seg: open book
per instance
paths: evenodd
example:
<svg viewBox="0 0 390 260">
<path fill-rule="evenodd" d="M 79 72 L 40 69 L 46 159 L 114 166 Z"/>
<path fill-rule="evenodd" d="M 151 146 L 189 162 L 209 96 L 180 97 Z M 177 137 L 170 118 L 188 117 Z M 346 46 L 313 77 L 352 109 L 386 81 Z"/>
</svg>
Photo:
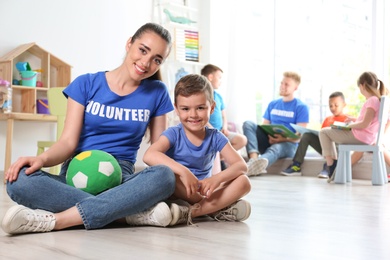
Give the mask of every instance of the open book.
<svg viewBox="0 0 390 260">
<path fill-rule="evenodd" d="M 271 124 L 269 125 L 260 125 L 261 128 L 268 134 L 272 136 L 276 135 L 274 134 L 279 134 L 286 138 L 288 137 L 289 138 L 296 139 L 300 137 L 298 136 L 285 126 L 283 125 L 277 125 Z"/>
<path fill-rule="evenodd" d="M 312 133 L 318 135 L 319 133 L 319 131 L 317 130 L 311 129 L 298 125 L 291 123 L 290 124 L 296 131 L 302 135 L 305 133 Z"/>
<path fill-rule="evenodd" d="M 338 129 L 350 131 L 351 129 L 348 125 L 347 123 L 343 122 L 335 121 L 331 126 L 331 128 L 336 129 Z"/>
</svg>

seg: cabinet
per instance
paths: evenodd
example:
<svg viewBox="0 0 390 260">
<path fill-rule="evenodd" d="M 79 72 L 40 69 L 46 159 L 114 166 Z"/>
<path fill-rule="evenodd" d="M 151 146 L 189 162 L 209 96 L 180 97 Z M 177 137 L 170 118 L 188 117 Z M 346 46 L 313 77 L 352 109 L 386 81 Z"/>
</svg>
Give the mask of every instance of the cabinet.
<svg viewBox="0 0 390 260">
<path fill-rule="evenodd" d="M 47 90 L 52 87 L 63 87 L 68 85 L 71 80 L 71 66 L 50 53 L 33 42 L 21 45 L 6 54 L 0 58 L 0 77 L 12 83 L 14 79 L 20 80 L 19 72 L 16 68 L 16 63 L 21 62 L 28 62 L 32 70 L 40 70 L 39 80 L 43 83 L 43 87 L 36 87 L 17 85 L 12 85 L 12 102 L 13 106 L 12 113 L 18 113 L 37 114 L 37 108 L 36 104 L 38 99 L 47 99 Z"/>
</svg>

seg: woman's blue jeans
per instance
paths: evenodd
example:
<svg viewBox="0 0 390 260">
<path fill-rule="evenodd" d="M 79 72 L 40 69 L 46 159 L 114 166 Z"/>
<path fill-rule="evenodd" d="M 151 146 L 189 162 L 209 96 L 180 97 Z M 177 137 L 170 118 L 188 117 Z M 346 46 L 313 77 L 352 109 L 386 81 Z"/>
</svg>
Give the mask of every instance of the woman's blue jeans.
<svg viewBox="0 0 390 260">
<path fill-rule="evenodd" d="M 12 200 L 20 204 L 33 209 L 42 209 L 55 213 L 59 213 L 72 207 L 76 206 L 81 216 L 86 229 L 93 229 L 102 227 L 118 219 L 141 212 L 151 207 L 157 203 L 168 198 L 173 194 L 175 187 L 175 176 L 172 170 L 166 166 L 161 165 L 149 167 L 138 173 L 134 173 L 135 169 L 133 164 L 127 161 L 118 160 L 122 170 L 122 184 L 99 194 L 95 196 L 73 187 L 66 184 L 66 172 L 69 161 L 63 164 L 60 175 L 52 175 L 43 171 L 38 171 L 29 175 L 25 174 L 25 167 L 20 172 L 18 178 L 15 182 L 7 183 L 7 191 Z"/>
<path fill-rule="evenodd" d="M 296 151 L 297 147 L 297 143 L 287 142 L 278 143 L 270 145 L 269 141 L 268 136 L 258 125 L 251 121 L 245 121 L 243 124 L 243 134 L 247 137 L 248 141 L 246 147 L 247 153 L 257 153 L 262 158 L 268 159 L 268 167 L 274 163 L 280 158 L 293 157 Z"/>
</svg>

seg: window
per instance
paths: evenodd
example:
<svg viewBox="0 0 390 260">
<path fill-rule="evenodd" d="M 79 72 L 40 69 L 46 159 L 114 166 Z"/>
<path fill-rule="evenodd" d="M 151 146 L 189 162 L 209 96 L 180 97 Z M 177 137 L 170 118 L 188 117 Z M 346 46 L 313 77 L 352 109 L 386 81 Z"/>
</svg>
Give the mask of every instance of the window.
<svg viewBox="0 0 390 260">
<path fill-rule="evenodd" d="M 368 70 L 376 72 L 381 79 L 380 71 L 373 71 L 378 67 L 373 65 L 376 61 L 374 55 L 384 55 L 383 51 L 374 48 L 376 39 L 373 30 L 374 25 L 384 27 L 386 14 L 383 18 L 373 16 L 377 3 L 385 4 L 385 0 L 282 0 L 268 1 L 230 1 L 231 14 L 227 17 L 220 17 L 217 11 L 211 10 L 211 27 L 214 19 L 226 19 L 225 24 L 230 30 L 230 38 L 224 38 L 217 34 L 218 29 L 211 31 L 210 41 L 217 46 L 220 42 L 229 43 L 229 47 L 210 50 L 214 58 L 210 61 L 218 60 L 217 55 L 227 55 L 222 51 L 229 50 L 229 63 L 228 76 L 225 80 L 225 88 L 221 90 L 224 94 L 227 105 L 228 118 L 234 117 L 234 121 L 242 122 L 249 119 L 261 123 L 263 113 L 269 101 L 278 97 L 278 88 L 284 71 L 292 70 L 298 72 L 302 78 L 302 82 L 296 96 L 309 105 L 310 109 L 310 121 L 315 127 L 319 127 L 324 118 L 330 114 L 328 107 L 328 96 L 335 91 L 342 91 L 346 97 L 347 104 L 346 113 L 356 116 L 365 98 L 359 94 L 356 82 L 361 73 Z M 390 54 L 386 58 L 383 67 L 389 69 Z M 386 71 L 386 78 L 389 78 L 390 71 Z M 390 51 L 389 46 L 385 44 L 388 54 Z M 384 78 L 385 86 L 389 85 Z M 224 4 L 217 0 L 217 4 Z"/>
</svg>

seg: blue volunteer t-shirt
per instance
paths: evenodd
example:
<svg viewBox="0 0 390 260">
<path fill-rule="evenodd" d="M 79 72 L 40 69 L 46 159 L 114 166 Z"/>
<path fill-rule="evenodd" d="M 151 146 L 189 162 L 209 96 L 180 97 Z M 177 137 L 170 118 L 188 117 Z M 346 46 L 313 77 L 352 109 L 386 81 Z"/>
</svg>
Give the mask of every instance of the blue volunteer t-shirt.
<svg viewBox="0 0 390 260">
<path fill-rule="evenodd" d="M 213 112 L 210 116 L 209 123 L 215 128 L 219 130 L 221 130 L 223 126 L 222 112 L 225 108 L 225 104 L 222 97 L 218 92 L 214 91 L 215 108 Z"/>
<path fill-rule="evenodd" d="M 269 120 L 271 124 L 280 124 L 285 126 L 291 130 L 291 131 L 295 132 L 294 128 L 289 124 L 292 123 L 296 124 L 299 123 L 309 123 L 309 110 L 307 105 L 300 100 L 296 98 L 288 102 L 284 102 L 282 98 L 275 100 L 271 101 L 266 110 L 264 114 L 263 118 Z"/>
<path fill-rule="evenodd" d="M 216 153 L 221 151 L 228 142 L 228 140 L 221 132 L 216 129 L 206 127 L 206 134 L 204 140 L 200 146 L 196 146 L 189 141 L 181 124 L 171 127 L 164 131 L 162 135 L 166 136 L 170 143 L 170 147 L 166 153 L 167 156 L 186 167 L 200 180 L 211 177 L 212 173 L 212 169 Z"/>
<path fill-rule="evenodd" d="M 83 151 L 96 149 L 105 151 L 111 154 L 118 159 L 126 160 L 135 163 L 138 150 L 141 142 L 151 118 L 165 114 L 173 110 L 173 106 L 166 87 L 163 82 L 156 80 L 143 80 L 137 89 L 132 93 L 124 96 L 120 96 L 110 90 L 105 76 L 105 72 L 99 72 L 94 74 L 87 74 L 77 77 L 64 91 L 65 96 L 71 98 L 85 107 L 84 120 L 79 142 L 75 152 L 78 153 Z"/>
</svg>

